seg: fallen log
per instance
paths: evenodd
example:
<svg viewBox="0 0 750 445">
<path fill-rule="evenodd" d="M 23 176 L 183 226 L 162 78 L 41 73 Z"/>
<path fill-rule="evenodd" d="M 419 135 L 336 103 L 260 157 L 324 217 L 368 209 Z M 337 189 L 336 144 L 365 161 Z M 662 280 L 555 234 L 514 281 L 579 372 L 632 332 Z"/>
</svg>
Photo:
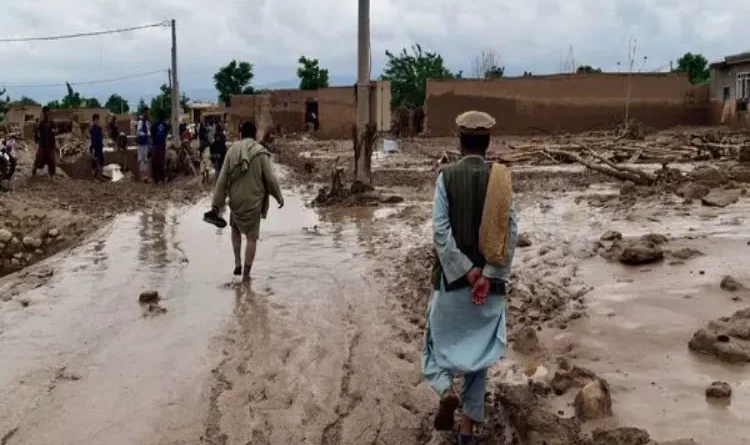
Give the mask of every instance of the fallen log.
<svg viewBox="0 0 750 445">
<path fill-rule="evenodd" d="M 573 162 L 581 164 L 591 170 L 611 176 L 624 181 L 630 181 L 638 185 L 651 185 L 655 181 L 656 177 L 651 175 L 647 176 L 634 173 L 620 168 L 608 161 L 603 165 L 594 163 L 581 158 L 578 154 L 562 151 L 549 149 L 545 151 L 551 156 L 559 156 L 567 159 Z"/>
</svg>

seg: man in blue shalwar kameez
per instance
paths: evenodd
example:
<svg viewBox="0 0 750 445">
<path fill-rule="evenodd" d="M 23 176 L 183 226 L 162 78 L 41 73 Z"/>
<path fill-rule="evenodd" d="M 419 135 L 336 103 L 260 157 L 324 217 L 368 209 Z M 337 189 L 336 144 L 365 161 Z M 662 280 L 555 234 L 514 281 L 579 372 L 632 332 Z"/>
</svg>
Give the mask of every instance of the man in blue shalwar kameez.
<svg viewBox="0 0 750 445">
<path fill-rule="evenodd" d="M 434 424 L 437 430 L 452 430 L 454 426 L 454 413 L 460 403 L 462 412 L 459 433 L 459 444 L 474 444 L 474 425 L 484 422 L 484 405 L 486 369 L 504 356 L 506 343 L 505 332 L 505 286 L 509 279 L 517 232 L 516 217 L 511 198 L 506 196 L 510 203 L 505 262 L 501 265 L 489 264 L 480 252 L 479 235 L 491 166 L 484 159 L 490 140 L 490 131 L 496 121 L 486 113 L 470 111 L 459 116 L 456 121 L 458 127 L 463 159 L 442 169 L 437 179 L 433 213 L 434 244 L 437 255 L 433 272 L 432 295 L 427 311 L 427 319 L 422 363 L 423 373 L 432 388 L 442 398 Z M 453 377 L 463 373 L 464 380 L 459 400 L 452 387 Z"/>
</svg>

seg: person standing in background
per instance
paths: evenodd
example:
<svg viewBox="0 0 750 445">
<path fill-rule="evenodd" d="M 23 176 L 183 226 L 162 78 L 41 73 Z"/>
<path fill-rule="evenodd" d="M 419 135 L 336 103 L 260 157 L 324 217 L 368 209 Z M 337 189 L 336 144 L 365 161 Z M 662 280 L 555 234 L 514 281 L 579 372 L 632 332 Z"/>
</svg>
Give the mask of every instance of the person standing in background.
<svg viewBox="0 0 750 445">
<path fill-rule="evenodd" d="M 92 118 L 92 122 L 89 129 L 90 145 L 90 153 L 92 157 L 95 177 L 99 177 L 101 175 L 104 164 L 104 136 L 102 127 L 100 125 L 100 115 L 95 113 Z"/>
<path fill-rule="evenodd" d="M 154 183 L 166 183 L 167 178 L 166 171 L 166 143 L 170 128 L 166 121 L 166 114 L 164 110 L 160 109 L 157 114 L 157 120 L 154 124 L 151 129 L 152 140 L 151 159 L 152 176 Z"/>
<path fill-rule="evenodd" d="M 137 156 L 139 167 L 140 179 L 145 182 L 148 181 L 148 172 L 149 160 L 151 155 L 150 150 L 150 144 L 151 140 L 149 114 L 150 111 L 148 107 L 144 107 L 141 117 L 138 122 L 136 128 Z"/>
<path fill-rule="evenodd" d="M 38 142 L 38 146 L 34 164 L 32 171 L 32 176 L 36 176 L 37 169 L 47 166 L 50 177 L 54 177 L 56 170 L 56 144 L 54 124 L 50 118 L 50 109 L 47 105 L 42 108 L 42 118 L 37 125 L 36 134 Z"/>
</svg>

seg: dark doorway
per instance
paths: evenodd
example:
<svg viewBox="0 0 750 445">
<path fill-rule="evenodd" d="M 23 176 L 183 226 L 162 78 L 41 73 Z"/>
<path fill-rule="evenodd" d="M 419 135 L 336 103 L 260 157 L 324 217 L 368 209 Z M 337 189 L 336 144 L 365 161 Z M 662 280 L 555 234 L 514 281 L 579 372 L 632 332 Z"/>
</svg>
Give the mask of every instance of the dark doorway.
<svg viewBox="0 0 750 445">
<path fill-rule="evenodd" d="M 724 87 L 723 92 L 723 99 L 725 102 L 729 100 L 730 96 L 730 88 L 728 87 Z"/>
<path fill-rule="evenodd" d="M 315 100 L 307 100 L 305 106 L 305 120 L 306 126 L 312 127 L 313 132 L 319 130 L 319 103 Z"/>
</svg>

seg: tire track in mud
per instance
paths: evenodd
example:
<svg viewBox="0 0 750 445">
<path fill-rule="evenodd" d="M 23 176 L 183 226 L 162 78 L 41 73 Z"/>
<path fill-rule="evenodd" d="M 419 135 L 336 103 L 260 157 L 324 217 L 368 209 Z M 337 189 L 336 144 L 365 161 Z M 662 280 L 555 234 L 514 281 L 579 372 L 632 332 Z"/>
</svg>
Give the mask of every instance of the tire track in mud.
<svg viewBox="0 0 750 445">
<path fill-rule="evenodd" d="M 341 442 L 341 435 L 343 422 L 361 401 L 360 397 L 352 395 L 350 387 L 353 371 L 352 364 L 354 351 L 359 344 L 361 337 L 361 331 L 357 331 L 350 340 L 346 358 L 343 365 L 344 375 L 342 376 L 339 397 L 342 399 L 336 407 L 336 411 L 337 419 L 332 423 L 326 426 L 323 431 L 323 436 L 321 441 L 321 445 L 339 445 Z M 347 313 L 347 321 L 349 325 L 354 326 L 350 319 L 350 315 Z M 346 406 L 342 409 L 341 405 L 346 402 Z M 349 313 L 351 312 L 351 307 Z"/>
</svg>

